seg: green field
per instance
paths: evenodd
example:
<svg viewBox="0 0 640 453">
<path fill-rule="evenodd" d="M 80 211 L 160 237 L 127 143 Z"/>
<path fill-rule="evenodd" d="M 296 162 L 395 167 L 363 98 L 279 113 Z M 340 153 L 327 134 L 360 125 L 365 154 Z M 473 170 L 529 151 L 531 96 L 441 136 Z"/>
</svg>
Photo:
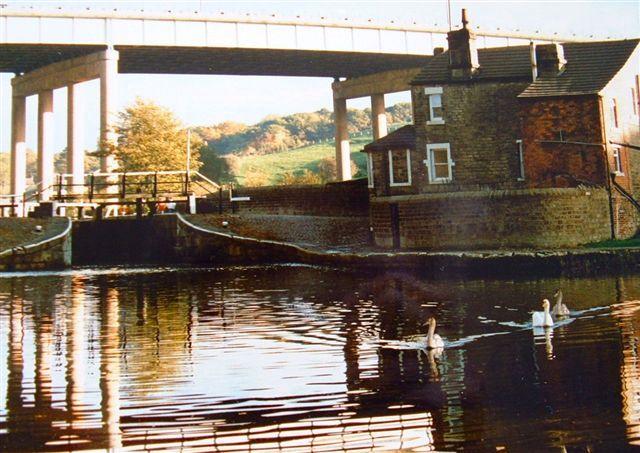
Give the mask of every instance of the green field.
<svg viewBox="0 0 640 453">
<path fill-rule="evenodd" d="M 335 156 L 334 141 L 311 145 L 273 154 L 244 156 L 240 157 L 239 169 L 237 173 L 237 180 L 240 185 L 264 185 L 277 184 L 285 173 L 299 173 L 306 169 L 315 172 L 321 159 Z M 372 141 L 372 136 L 366 136 L 351 137 L 351 157 L 358 167 L 358 172 L 355 176 L 362 177 L 366 176 L 366 155 L 360 152 L 364 146 Z"/>
</svg>

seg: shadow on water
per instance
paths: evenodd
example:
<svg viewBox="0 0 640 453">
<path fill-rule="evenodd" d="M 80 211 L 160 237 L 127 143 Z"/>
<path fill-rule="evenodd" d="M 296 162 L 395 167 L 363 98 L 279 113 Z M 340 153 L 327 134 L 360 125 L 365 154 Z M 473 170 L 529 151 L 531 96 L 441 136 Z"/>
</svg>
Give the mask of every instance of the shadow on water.
<svg viewBox="0 0 640 453">
<path fill-rule="evenodd" d="M 574 279 L 437 281 L 406 273 L 365 273 L 297 266 L 260 266 L 230 269 L 96 269 L 43 274 L 3 275 L 0 281 L 0 449 L 12 451 L 63 451 L 89 449 L 151 449 L 319 451 L 369 449 L 508 451 L 624 451 L 640 445 L 640 385 L 638 349 L 640 331 L 640 277 Z M 573 316 L 551 329 L 530 329 L 531 313 L 560 286 Z M 425 320 L 432 315 L 438 319 L 438 333 L 445 338 L 445 351 L 427 351 L 422 347 L 426 333 Z"/>
</svg>

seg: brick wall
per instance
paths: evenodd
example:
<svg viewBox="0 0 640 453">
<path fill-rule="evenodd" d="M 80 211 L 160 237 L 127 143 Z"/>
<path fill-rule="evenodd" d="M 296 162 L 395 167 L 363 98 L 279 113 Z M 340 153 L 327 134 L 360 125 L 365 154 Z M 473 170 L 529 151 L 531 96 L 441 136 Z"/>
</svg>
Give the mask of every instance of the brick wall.
<svg viewBox="0 0 640 453">
<path fill-rule="evenodd" d="M 441 125 L 427 125 L 429 113 L 428 102 L 429 96 L 424 94 L 424 87 L 415 87 L 411 93 L 414 104 L 414 120 L 417 135 L 414 162 L 414 183 L 420 193 L 441 191 L 442 184 L 429 184 L 426 167 L 423 162 L 426 157 L 426 143 L 450 143 L 452 159 L 455 163 L 453 170 L 453 185 L 458 187 L 481 186 L 496 188 L 517 188 L 523 185 L 517 181 L 519 164 L 514 141 L 520 138 L 520 123 L 517 96 L 528 84 L 521 82 L 512 82 L 490 83 L 481 83 L 448 85 L 443 87 L 442 101 L 445 123 Z M 447 183 L 445 187 L 453 186 Z"/>
<path fill-rule="evenodd" d="M 532 188 L 555 187 L 575 187 L 582 184 L 606 185 L 607 169 L 602 144 L 604 140 L 601 124 L 599 97 L 593 96 L 575 96 L 560 98 L 521 99 L 520 103 L 523 120 L 522 131 L 524 150 L 525 173 L 527 186 Z M 540 141 L 559 141 L 562 130 L 562 139 L 571 142 L 591 143 L 596 145 L 584 145 L 549 143 L 544 143 Z"/>
<path fill-rule="evenodd" d="M 540 247 L 546 248 L 573 247 L 582 244 L 608 239 L 611 232 L 607 190 L 601 189 L 535 189 L 531 190 L 519 190 L 426 194 L 373 199 L 370 208 L 374 238 L 377 245 L 390 248 L 393 242 L 393 232 L 390 205 L 398 204 L 400 245 L 404 248 L 420 248 L 432 250 L 457 250 Z"/>
<path fill-rule="evenodd" d="M 233 208 L 229 200 L 229 195 L 227 191 L 223 191 L 222 202 L 224 212 L 231 212 L 232 208 L 241 213 L 251 213 L 293 215 L 342 216 L 367 216 L 369 200 L 366 178 L 352 181 L 320 185 L 284 186 L 275 186 L 234 189 L 234 197 L 251 197 L 250 201 L 235 202 Z M 210 199 L 198 203 L 198 213 L 218 213 L 219 199 L 214 195 Z"/>
</svg>

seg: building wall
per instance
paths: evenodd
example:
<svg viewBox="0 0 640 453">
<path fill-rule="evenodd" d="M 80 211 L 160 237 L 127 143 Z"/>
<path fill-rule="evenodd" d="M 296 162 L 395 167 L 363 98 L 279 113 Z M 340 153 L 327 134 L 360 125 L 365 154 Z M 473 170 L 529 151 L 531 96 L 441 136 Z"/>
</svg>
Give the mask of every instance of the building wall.
<svg viewBox="0 0 640 453">
<path fill-rule="evenodd" d="M 602 103 L 604 134 L 607 145 L 609 160 L 612 169 L 615 169 L 613 153 L 614 146 L 611 142 L 640 144 L 640 123 L 639 114 L 640 106 L 636 105 L 636 110 L 634 114 L 631 92 L 632 88 L 638 89 L 636 77 L 640 75 L 640 50 L 638 48 L 625 65 L 607 85 L 602 91 Z M 624 174 L 616 177 L 616 181 L 632 193 L 636 193 L 640 185 L 637 179 L 632 179 L 630 171 L 632 155 L 637 153 L 623 146 L 620 148 Z M 618 115 L 618 127 L 615 127 L 610 102 L 615 99 Z M 638 93 L 636 91 L 636 100 Z"/>
<path fill-rule="evenodd" d="M 640 50 L 637 49 L 625 65 L 607 85 L 602 92 L 602 119 L 608 159 L 611 171 L 615 170 L 614 144 L 612 142 L 640 145 L 640 107 L 637 103 L 640 89 Z M 622 174 L 615 174 L 615 181 L 636 199 L 640 200 L 640 151 L 623 146 L 618 146 L 623 169 Z M 637 232 L 640 221 L 637 208 L 617 191 L 613 190 L 613 213 L 615 221 L 615 233 L 617 238 L 626 238 L 634 236 Z M 619 127 L 615 127 L 611 104 L 615 98 Z M 636 90 L 636 107 L 634 112 L 634 102 L 631 92 L 632 87 Z"/>
<path fill-rule="evenodd" d="M 373 199 L 370 208 L 374 240 L 378 246 L 393 247 L 393 232 L 392 205 L 397 205 L 400 244 L 400 248 L 419 248 L 431 250 L 461 250 L 532 247 L 539 248 L 552 248 L 573 247 L 582 244 L 609 239 L 611 235 L 608 196 L 606 189 L 537 189 L 426 194 Z"/>
<path fill-rule="evenodd" d="M 575 96 L 557 98 L 521 98 L 522 133 L 525 169 L 525 180 L 528 187 L 533 188 L 558 187 L 576 187 L 580 184 L 606 186 L 607 171 L 602 144 L 604 140 L 601 124 L 600 102 L 597 95 Z M 549 143 L 549 141 L 562 141 L 588 143 L 592 145 Z"/>
<path fill-rule="evenodd" d="M 453 84 L 444 86 L 442 97 L 443 114 L 445 123 L 440 125 L 426 125 L 429 118 L 429 96 L 424 94 L 424 87 L 414 87 L 412 94 L 417 139 L 414 160 L 416 164 L 413 169 L 416 192 L 426 193 L 453 190 L 468 190 L 476 187 L 505 189 L 522 187 L 522 183 L 518 181 L 519 163 L 516 151 L 516 140 L 520 138 L 520 122 L 517 95 L 527 87 L 527 82 L 479 82 L 471 84 Z M 451 155 L 455 165 L 453 169 L 453 179 L 451 184 L 429 184 L 427 168 L 423 161 L 426 157 L 426 147 L 427 143 L 450 143 Z"/>
</svg>

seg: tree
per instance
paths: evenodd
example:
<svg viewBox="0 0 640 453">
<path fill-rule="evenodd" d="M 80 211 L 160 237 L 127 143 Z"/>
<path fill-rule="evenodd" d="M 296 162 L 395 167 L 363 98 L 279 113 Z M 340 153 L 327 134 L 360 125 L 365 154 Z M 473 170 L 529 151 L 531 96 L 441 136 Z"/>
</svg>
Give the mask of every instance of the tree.
<svg viewBox="0 0 640 453">
<path fill-rule="evenodd" d="M 56 173 L 70 173 L 70 171 L 67 167 L 67 146 L 60 152 L 54 155 L 54 168 Z M 84 154 L 84 173 L 91 173 L 100 169 L 100 162 L 98 158 L 93 155 L 93 152 L 85 151 Z"/>
<path fill-rule="evenodd" d="M 319 160 L 317 164 L 317 172 L 320 179 L 323 183 L 337 180 L 337 165 L 335 157 L 326 157 Z M 358 170 L 356 163 L 351 160 L 350 165 L 352 175 L 354 176 L 357 174 Z"/>
<path fill-rule="evenodd" d="M 170 110 L 147 100 L 138 98 L 132 106 L 126 108 L 119 116 L 119 121 L 115 128 L 115 132 L 119 135 L 117 145 L 114 150 L 115 155 L 124 171 L 148 171 L 181 170 L 185 169 L 187 156 L 187 133 L 183 126 Z M 200 160 L 200 152 L 203 147 L 203 141 L 197 134 L 191 133 L 191 170 L 198 170 L 202 164 Z"/>
</svg>

